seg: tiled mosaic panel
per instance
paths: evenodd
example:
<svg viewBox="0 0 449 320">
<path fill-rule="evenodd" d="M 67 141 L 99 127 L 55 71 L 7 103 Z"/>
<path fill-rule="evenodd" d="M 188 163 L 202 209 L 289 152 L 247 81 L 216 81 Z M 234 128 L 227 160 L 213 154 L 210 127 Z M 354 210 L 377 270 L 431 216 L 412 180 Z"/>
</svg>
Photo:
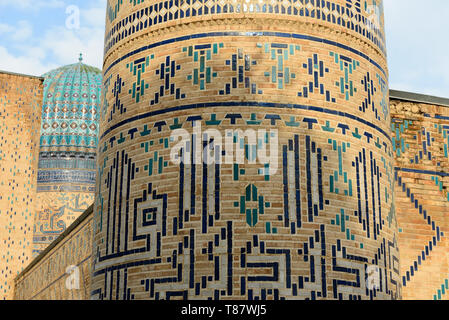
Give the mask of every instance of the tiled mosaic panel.
<svg viewBox="0 0 449 320">
<path fill-rule="evenodd" d="M 401 296 L 395 210 L 391 191 L 394 183 L 393 152 L 390 135 L 386 64 L 383 58 L 372 58 L 358 48 L 348 47 L 341 38 L 335 40 L 328 32 L 320 37 L 310 37 L 305 28 L 302 34 L 260 30 L 249 34 L 237 19 L 226 32 L 220 26 L 209 26 L 137 41 L 116 51 L 113 59 L 107 58 L 105 69 L 105 103 L 101 112 L 101 131 L 94 232 L 92 297 L 98 299 L 292 299 L 355 299 L 397 298 Z M 217 129 L 224 134 L 226 129 L 264 129 L 268 132 L 252 142 L 229 136 L 245 155 L 246 164 L 173 164 L 168 156 L 177 141 L 171 141 L 170 134 L 180 128 L 187 130 L 194 141 L 200 129 Z M 267 163 L 252 163 L 259 148 L 271 144 L 271 129 L 279 129 L 278 170 L 277 175 L 266 174 L 274 167 Z M 378 289 L 371 290 L 366 286 L 371 266 L 379 266 L 381 280 Z M 123 2 L 117 12 L 119 21 L 133 10 L 134 5 Z M 205 143 L 198 141 L 195 146 L 207 147 L 210 136 Z M 217 155 L 231 152 L 225 149 L 217 151 Z"/>
<path fill-rule="evenodd" d="M 40 116 L 42 105 L 42 81 L 37 78 L 5 74 L 0 73 L 0 173 L 2 177 L 0 185 L 0 299 L 11 299 L 13 294 L 14 278 L 30 262 L 32 247 L 32 233 L 34 213 L 35 196 L 39 142 Z"/>
<path fill-rule="evenodd" d="M 235 14 L 244 13 L 248 15 L 265 17 L 269 16 L 279 18 L 300 18 L 315 23 L 321 23 L 340 28 L 349 32 L 353 32 L 359 36 L 367 39 L 385 53 L 385 44 L 383 10 L 382 1 L 374 0 L 336 0 L 330 1 L 314 0 L 192 0 L 136 1 L 110 0 L 108 4 L 107 13 L 109 23 L 105 39 L 105 56 L 116 44 L 121 44 L 136 36 L 143 34 L 149 29 L 154 29 L 160 27 L 166 27 L 172 23 L 186 23 L 202 19 L 220 19 L 233 18 Z"/>
<path fill-rule="evenodd" d="M 449 206 L 448 179 L 449 114 L 446 107 L 428 105 L 397 101 L 392 104 L 394 112 L 392 123 L 392 133 L 396 157 L 395 166 L 395 194 L 399 228 L 399 239 L 401 266 L 401 279 L 403 286 L 403 299 L 423 299 L 448 300 L 448 276 L 449 272 L 447 248 L 449 244 L 446 237 L 448 230 L 447 214 Z"/>
<path fill-rule="evenodd" d="M 40 253 L 70 226 L 94 201 L 94 193 L 67 193 L 63 192 L 51 193 L 37 193 L 36 208 L 34 219 L 33 238 L 33 256 L 35 257 Z"/>
<path fill-rule="evenodd" d="M 88 300 L 90 296 L 91 259 L 92 239 L 92 216 L 90 215 L 78 226 L 69 233 L 59 244 L 46 254 L 47 255 L 26 273 L 22 274 L 16 279 L 16 283 L 14 295 L 14 300 Z M 79 289 L 67 290 L 66 282 L 69 277 L 66 269 L 70 266 L 77 266 L 79 271 Z"/>
</svg>

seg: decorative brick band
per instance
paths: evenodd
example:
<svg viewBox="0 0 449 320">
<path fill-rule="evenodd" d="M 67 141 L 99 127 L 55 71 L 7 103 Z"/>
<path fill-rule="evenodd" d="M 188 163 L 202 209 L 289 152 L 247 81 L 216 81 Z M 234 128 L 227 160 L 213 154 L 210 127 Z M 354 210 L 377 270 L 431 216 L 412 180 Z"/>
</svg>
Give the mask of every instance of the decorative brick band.
<svg viewBox="0 0 449 320">
<path fill-rule="evenodd" d="M 166 26 L 170 26 L 174 22 L 178 24 L 187 23 L 196 19 L 200 21 L 206 19 L 214 20 L 232 18 L 237 14 L 244 14 L 248 17 L 263 19 L 283 18 L 290 19 L 307 19 L 312 23 L 328 24 L 340 27 L 367 39 L 385 53 L 385 41 L 382 18 L 383 14 L 383 8 L 374 4 L 370 7 L 362 5 L 361 1 L 322 1 L 289 0 L 261 1 L 256 0 L 236 1 L 210 0 L 206 1 L 198 0 L 165 0 L 159 2 L 146 5 L 144 1 L 135 4 L 136 9 L 113 24 L 120 10 L 120 4 L 108 4 L 110 26 L 107 30 L 105 41 L 105 55 L 116 45 L 122 43 L 132 37 L 147 31 Z M 373 10 L 369 16 L 362 14 L 367 10 Z"/>
<path fill-rule="evenodd" d="M 120 62 L 126 60 L 131 57 L 142 52 L 159 47 L 164 45 L 173 44 L 177 42 L 195 39 L 206 38 L 246 36 L 247 37 L 277 37 L 291 39 L 301 39 L 331 45 L 341 49 L 344 49 L 357 55 L 368 61 L 379 69 L 386 78 L 387 74 L 386 71 L 375 61 L 371 59 L 368 55 L 360 51 L 340 43 L 323 38 L 294 33 L 276 32 L 261 31 L 247 32 L 227 31 L 229 32 L 214 32 L 193 34 L 165 40 L 158 42 L 152 43 L 129 52 L 123 56 L 117 59 L 104 69 L 104 74 L 107 75 L 114 66 Z"/>
</svg>

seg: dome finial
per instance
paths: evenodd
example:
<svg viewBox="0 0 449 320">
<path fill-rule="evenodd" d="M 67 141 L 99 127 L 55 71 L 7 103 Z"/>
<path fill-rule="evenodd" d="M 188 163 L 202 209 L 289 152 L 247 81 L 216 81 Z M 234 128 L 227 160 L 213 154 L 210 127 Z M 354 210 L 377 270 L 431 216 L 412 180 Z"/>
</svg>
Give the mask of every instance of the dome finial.
<svg viewBox="0 0 449 320">
<path fill-rule="evenodd" d="M 79 58 L 79 62 L 82 62 L 83 61 L 83 57 L 81 52 Z"/>
</svg>

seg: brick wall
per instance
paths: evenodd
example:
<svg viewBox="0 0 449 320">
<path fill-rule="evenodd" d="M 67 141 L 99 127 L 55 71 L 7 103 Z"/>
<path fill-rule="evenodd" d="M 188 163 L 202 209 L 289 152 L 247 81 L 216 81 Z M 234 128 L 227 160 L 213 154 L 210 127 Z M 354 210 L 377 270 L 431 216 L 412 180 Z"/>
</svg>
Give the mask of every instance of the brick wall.
<svg viewBox="0 0 449 320">
<path fill-rule="evenodd" d="M 447 237 L 449 233 L 449 160 L 449 107 L 401 100 L 391 100 L 392 114 L 392 134 L 395 151 L 395 203 L 399 228 L 399 239 L 401 270 L 401 281 L 403 285 L 403 299 L 448 299 L 449 263 L 449 242 Z"/>
</svg>

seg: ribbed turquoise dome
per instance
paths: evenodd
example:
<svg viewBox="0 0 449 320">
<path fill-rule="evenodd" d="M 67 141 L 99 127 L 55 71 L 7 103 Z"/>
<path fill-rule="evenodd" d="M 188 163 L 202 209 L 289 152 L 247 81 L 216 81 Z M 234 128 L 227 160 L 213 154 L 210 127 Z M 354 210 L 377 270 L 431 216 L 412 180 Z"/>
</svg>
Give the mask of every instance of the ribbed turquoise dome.
<svg viewBox="0 0 449 320">
<path fill-rule="evenodd" d="M 98 119 L 98 109 L 100 102 L 102 74 L 100 69 L 83 64 L 81 60 L 80 62 L 62 67 L 49 72 L 44 75 L 44 95 L 42 124 L 41 147 L 54 147 L 59 148 L 72 147 L 93 149 L 97 147 Z"/>
<path fill-rule="evenodd" d="M 95 173 L 89 174 L 83 170 L 95 170 L 96 149 L 98 144 L 98 132 L 102 79 L 102 71 L 96 68 L 82 63 L 82 57 L 80 56 L 79 62 L 74 64 L 61 67 L 44 74 L 44 91 L 42 117 L 38 183 L 40 189 L 42 184 L 52 184 L 59 185 L 69 183 L 88 184 L 93 186 Z M 78 170 L 79 175 L 67 170 Z M 44 187 L 45 191 L 51 191 Z"/>
</svg>

